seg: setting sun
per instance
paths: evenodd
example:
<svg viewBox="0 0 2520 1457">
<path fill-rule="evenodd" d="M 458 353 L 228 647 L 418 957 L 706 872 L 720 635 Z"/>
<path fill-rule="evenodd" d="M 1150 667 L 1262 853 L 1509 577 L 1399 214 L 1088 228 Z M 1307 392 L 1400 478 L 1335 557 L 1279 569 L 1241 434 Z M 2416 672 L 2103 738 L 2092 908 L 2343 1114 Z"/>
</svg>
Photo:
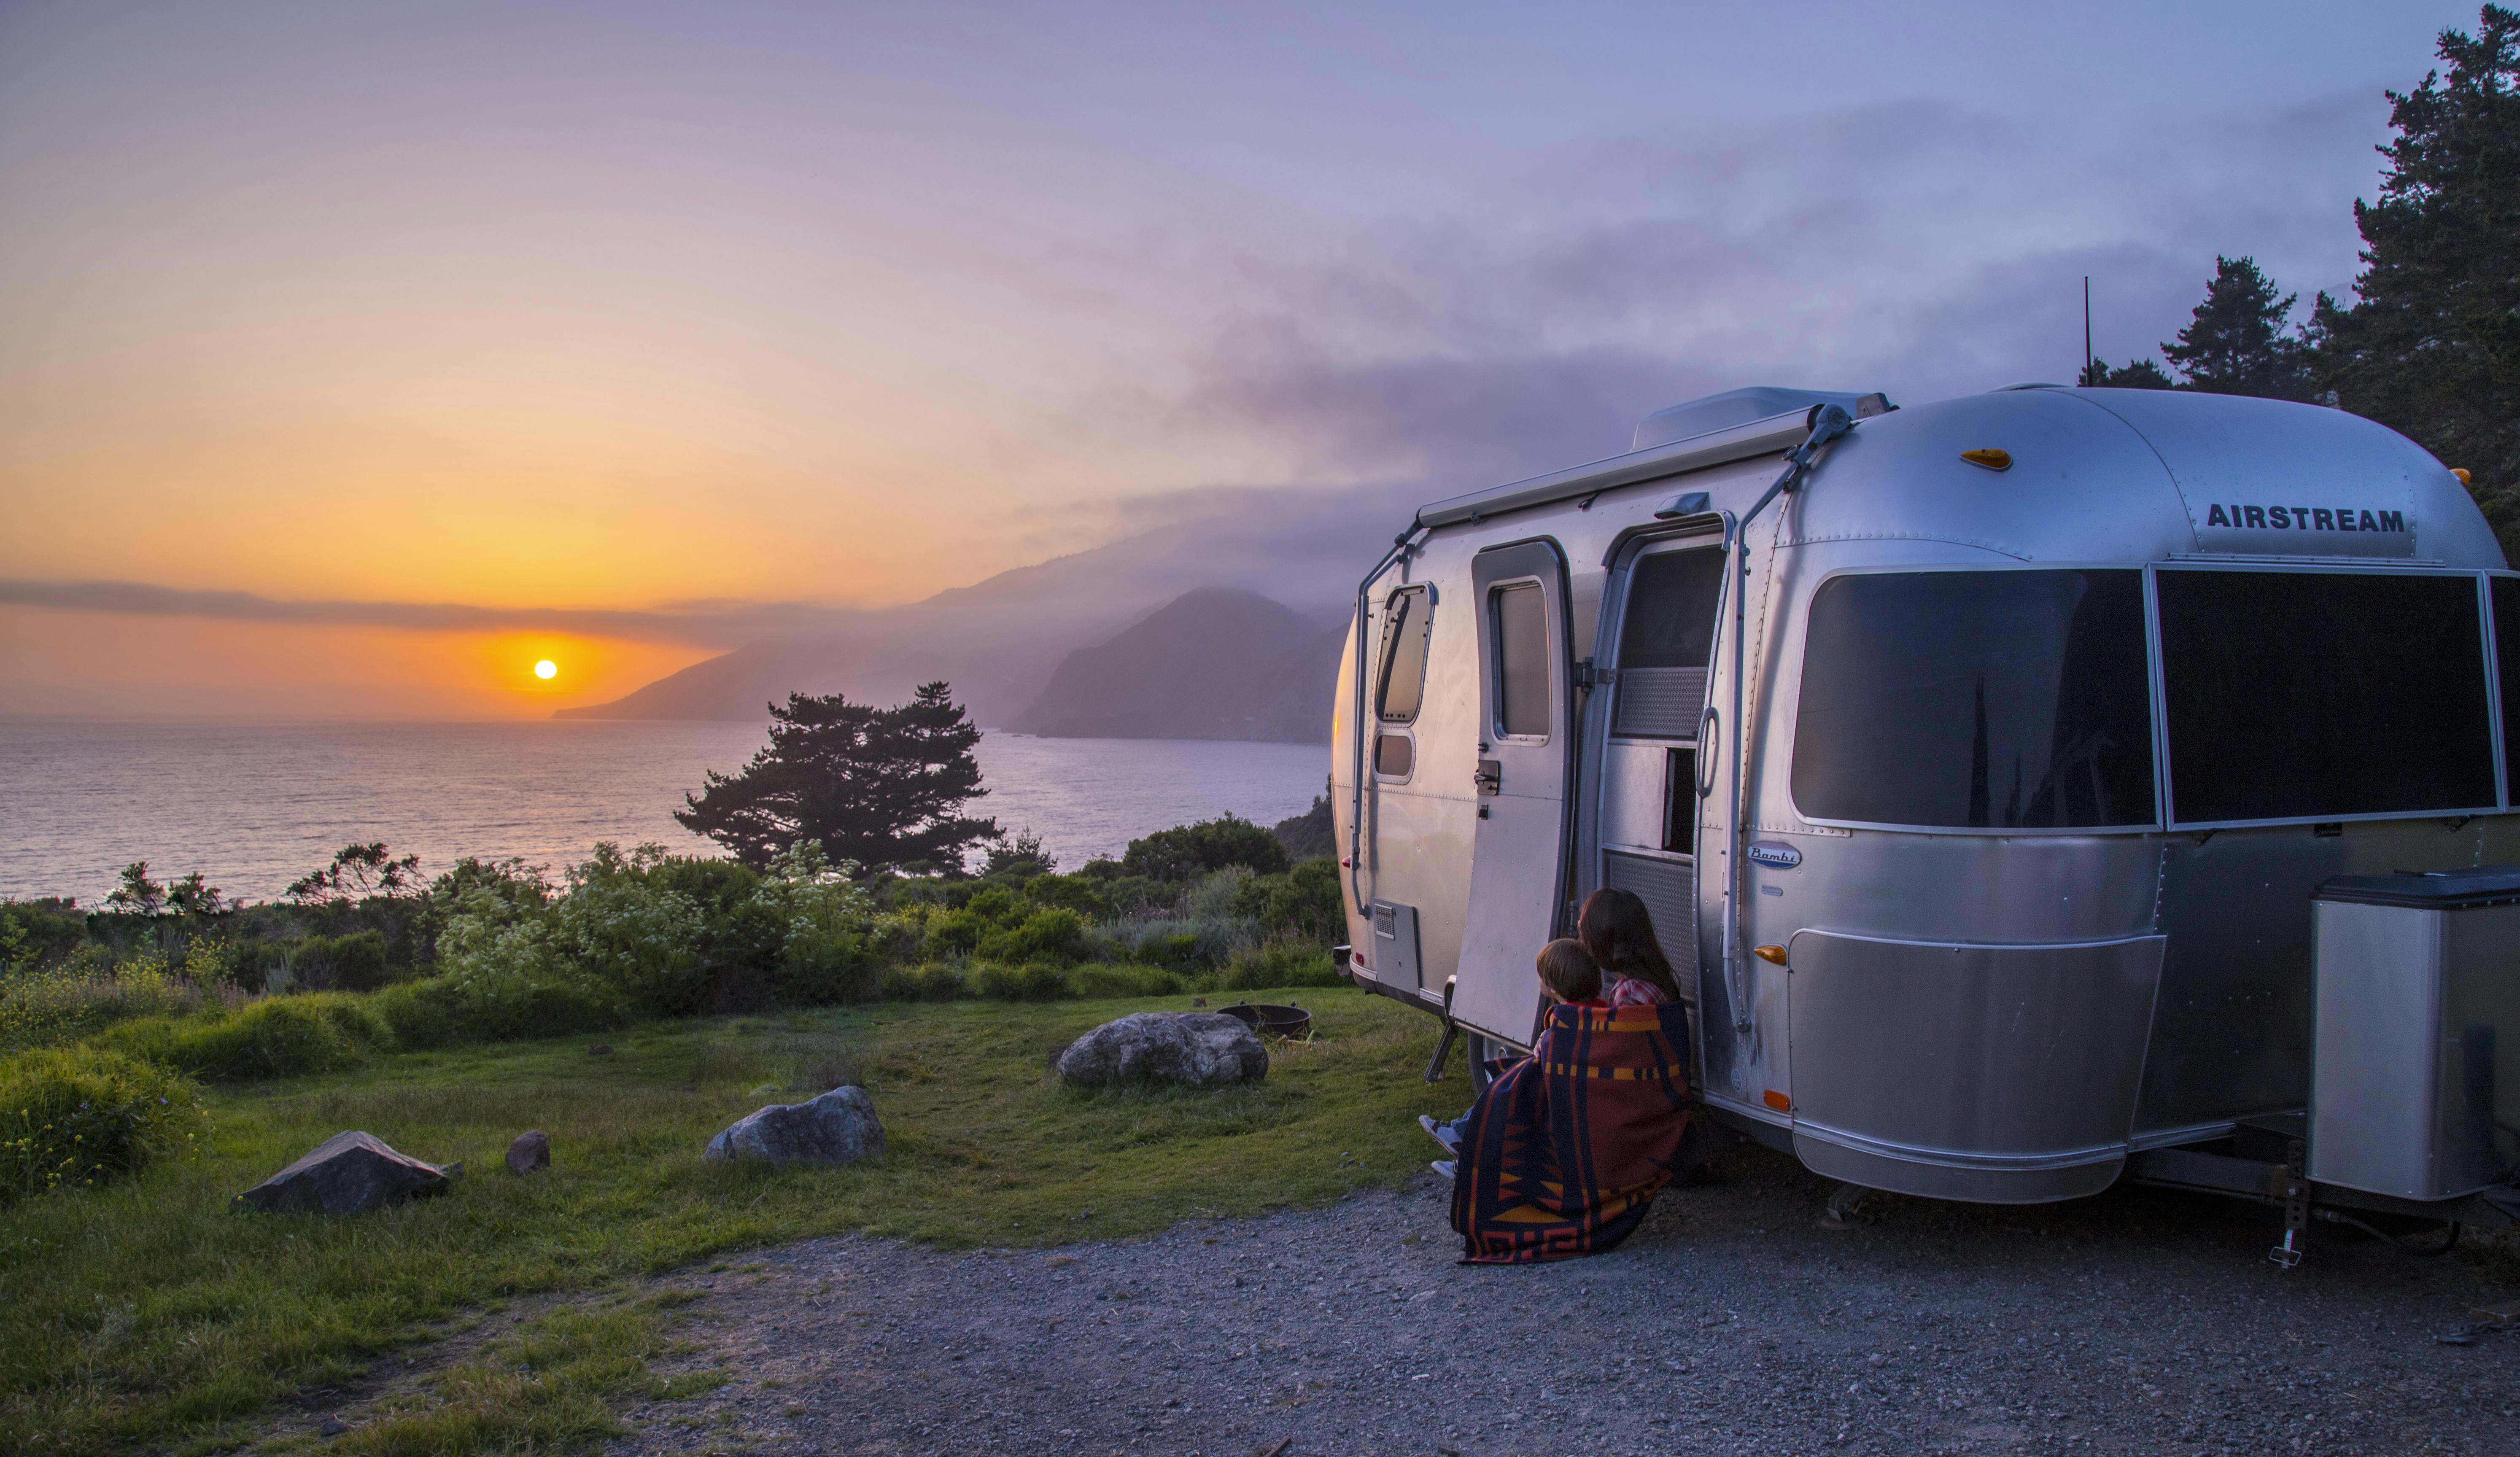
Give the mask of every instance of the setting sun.
<svg viewBox="0 0 2520 1457">
<path fill-rule="evenodd" d="M 555 678 L 558 670 L 555 662 L 549 659 L 544 659 L 536 662 L 533 670 L 537 678 L 548 681 Z"/>
</svg>

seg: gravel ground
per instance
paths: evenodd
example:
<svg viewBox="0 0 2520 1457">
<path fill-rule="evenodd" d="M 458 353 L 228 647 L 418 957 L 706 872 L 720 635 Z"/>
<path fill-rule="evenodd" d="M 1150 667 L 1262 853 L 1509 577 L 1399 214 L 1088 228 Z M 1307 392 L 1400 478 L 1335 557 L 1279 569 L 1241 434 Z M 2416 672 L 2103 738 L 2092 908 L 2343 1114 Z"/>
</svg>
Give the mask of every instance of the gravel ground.
<svg viewBox="0 0 2520 1457">
<path fill-rule="evenodd" d="M 1327 1211 L 1180 1226 L 1151 1240 L 955 1256 L 861 1238 L 807 1242 L 707 1277 L 692 1332 L 736 1378 L 713 1397 L 640 1410 L 615 1455 L 704 1452 L 1359 1454 L 1947 1452 L 2269 1453 L 2520 1453 L 2520 1333 L 2490 1333 L 2453 1346 L 2473 1304 L 2513 1299 L 2460 1258 L 2427 1260 L 2328 1233 L 2291 1273 L 2266 1261 L 2272 1217 L 2214 1199 L 2129 1189 L 2062 1208 L 1986 1209 L 1882 1198 L 1874 1224 L 1841 1232 L 1817 1226 L 1827 1187 L 1783 1157 L 1747 1147 L 1726 1156 L 1714 1180 L 1667 1192 L 1639 1235 L 1613 1255 L 1545 1266 L 1460 1267 L 1440 1187 L 1359 1196 Z"/>
</svg>

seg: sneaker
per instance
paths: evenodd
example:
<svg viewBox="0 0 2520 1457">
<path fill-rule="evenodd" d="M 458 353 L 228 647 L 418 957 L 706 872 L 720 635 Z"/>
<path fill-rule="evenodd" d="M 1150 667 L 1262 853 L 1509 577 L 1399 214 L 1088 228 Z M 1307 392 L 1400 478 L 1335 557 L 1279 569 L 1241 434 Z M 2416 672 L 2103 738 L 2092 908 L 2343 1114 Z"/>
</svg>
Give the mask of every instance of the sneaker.
<svg viewBox="0 0 2520 1457">
<path fill-rule="evenodd" d="M 1430 1167 L 1435 1173 L 1448 1180 L 1457 1178 L 1457 1163 L 1449 1160 L 1439 1160 L 1431 1163 Z"/>
<path fill-rule="evenodd" d="M 1447 1124 L 1440 1123 L 1428 1115 L 1419 1115 L 1418 1122 L 1422 1129 L 1449 1153 L 1457 1151 L 1460 1139 L 1459 1133 Z"/>
</svg>

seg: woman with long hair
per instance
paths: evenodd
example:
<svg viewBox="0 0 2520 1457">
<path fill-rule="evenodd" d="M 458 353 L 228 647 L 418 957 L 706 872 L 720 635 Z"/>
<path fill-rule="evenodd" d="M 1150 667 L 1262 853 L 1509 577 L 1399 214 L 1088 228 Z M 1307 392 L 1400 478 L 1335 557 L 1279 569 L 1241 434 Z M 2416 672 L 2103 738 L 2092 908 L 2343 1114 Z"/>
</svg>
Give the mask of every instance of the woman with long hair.
<svg viewBox="0 0 2520 1457">
<path fill-rule="evenodd" d="M 1685 1000 L 1678 980 L 1655 936 L 1649 912 L 1640 897 L 1624 889 L 1604 888 L 1593 892 L 1579 906 L 1576 936 L 1603 973 L 1603 995 L 1613 1006 L 1649 1005 Z"/>
</svg>

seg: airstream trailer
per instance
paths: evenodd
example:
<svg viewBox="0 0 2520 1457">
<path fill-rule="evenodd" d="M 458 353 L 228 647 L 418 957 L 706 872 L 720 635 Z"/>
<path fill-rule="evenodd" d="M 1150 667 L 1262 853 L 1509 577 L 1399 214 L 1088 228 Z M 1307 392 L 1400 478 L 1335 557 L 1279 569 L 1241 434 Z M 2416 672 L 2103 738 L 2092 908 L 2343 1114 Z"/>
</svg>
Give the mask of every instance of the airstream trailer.
<svg viewBox="0 0 2520 1457">
<path fill-rule="evenodd" d="M 1706 1115 L 1853 1188 L 2004 1204 L 2073 1199 L 2131 1175 L 2282 1205 L 2287 1242 L 2320 1210 L 2504 1222 L 2520 1124 L 2520 918 L 2519 861 L 2520 585 L 2455 473 L 2388 428 L 2330 408 L 2180 392 L 2025 386 L 1899 410 L 1880 396 L 1746 388 L 1650 416 L 1626 456 L 1425 506 L 1361 584 L 1335 708 L 1332 782 L 1355 981 L 1439 1015 L 1478 1052 L 1528 1045 L 1539 1009 L 1532 956 L 1596 887 L 1624 887 L 1643 900 L 1686 985 L 1693 962 L 1696 1075 Z M 2432 1089 L 2421 1115 L 2373 1090 L 2398 1082 Z M 2331 928 L 2387 909 L 2404 931 Z"/>
</svg>

